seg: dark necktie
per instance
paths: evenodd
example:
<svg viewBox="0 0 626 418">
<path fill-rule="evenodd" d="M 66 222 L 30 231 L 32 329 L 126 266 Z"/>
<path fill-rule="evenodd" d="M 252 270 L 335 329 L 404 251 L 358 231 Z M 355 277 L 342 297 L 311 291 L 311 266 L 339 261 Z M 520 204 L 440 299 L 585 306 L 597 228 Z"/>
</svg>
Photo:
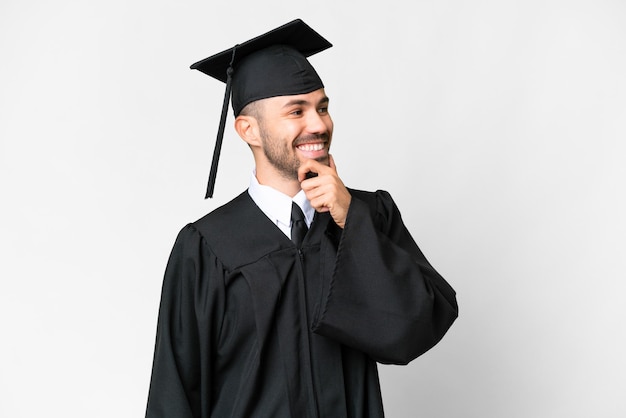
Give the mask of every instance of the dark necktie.
<svg viewBox="0 0 626 418">
<path fill-rule="evenodd" d="M 308 229 L 303 212 L 298 205 L 294 202 L 292 202 L 291 221 L 292 219 L 291 234 L 291 239 L 298 248 L 300 248 Z"/>
</svg>

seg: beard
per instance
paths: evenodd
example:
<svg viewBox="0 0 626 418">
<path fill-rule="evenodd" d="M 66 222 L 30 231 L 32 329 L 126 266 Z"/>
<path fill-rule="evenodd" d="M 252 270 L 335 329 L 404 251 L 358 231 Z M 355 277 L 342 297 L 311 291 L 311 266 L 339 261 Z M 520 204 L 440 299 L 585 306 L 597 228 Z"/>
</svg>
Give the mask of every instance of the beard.
<svg viewBox="0 0 626 418">
<path fill-rule="evenodd" d="M 283 178 L 290 180 L 298 180 L 298 170 L 300 166 L 300 162 L 292 148 L 290 148 L 291 142 L 286 140 L 273 138 L 261 124 L 260 129 L 260 133 L 262 141 L 262 148 L 267 159 Z"/>
</svg>

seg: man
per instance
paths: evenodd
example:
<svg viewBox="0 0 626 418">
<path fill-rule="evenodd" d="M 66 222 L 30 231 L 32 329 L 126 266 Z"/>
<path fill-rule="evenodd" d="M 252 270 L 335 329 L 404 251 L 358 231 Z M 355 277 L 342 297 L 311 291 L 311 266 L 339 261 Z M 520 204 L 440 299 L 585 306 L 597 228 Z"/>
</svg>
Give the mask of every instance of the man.
<svg viewBox="0 0 626 418">
<path fill-rule="evenodd" d="M 383 409 L 376 363 L 406 364 L 437 344 L 457 317 L 456 293 L 430 265 L 409 234 L 390 195 L 384 191 L 366 192 L 347 189 L 338 175 L 329 150 L 334 126 L 328 111 L 329 101 L 320 78 L 305 57 L 329 47 L 329 43 L 299 19 L 191 66 L 226 82 L 226 107 L 231 89 L 236 131 L 252 150 L 256 166 L 249 189 L 227 204 L 186 227 L 179 234 L 169 260 L 164 279 L 151 383 L 146 416 L 175 418 L 200 417 L 383 417 Z M 212 195 L 217 160 L 214 156 L 208 195 Z M 223 111 L 215 157 L 219 152 L 225 115 Z"/>
</svg>

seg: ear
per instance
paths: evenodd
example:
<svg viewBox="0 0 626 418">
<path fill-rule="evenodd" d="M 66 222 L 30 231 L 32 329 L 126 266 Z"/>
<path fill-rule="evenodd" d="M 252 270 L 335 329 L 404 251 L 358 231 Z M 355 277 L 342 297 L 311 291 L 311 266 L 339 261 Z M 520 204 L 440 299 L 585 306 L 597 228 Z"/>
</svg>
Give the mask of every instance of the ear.
<svg viewBox="0 0 626 418">
<path fill-rule="evenodd" d="M 258 122 L 255 117 L 243 115 L 240 115 L 235 118 L 234 127 L 237 132 L 241 138 L 251 146 L 259 146 L 261 145 Z"/>
</svg>

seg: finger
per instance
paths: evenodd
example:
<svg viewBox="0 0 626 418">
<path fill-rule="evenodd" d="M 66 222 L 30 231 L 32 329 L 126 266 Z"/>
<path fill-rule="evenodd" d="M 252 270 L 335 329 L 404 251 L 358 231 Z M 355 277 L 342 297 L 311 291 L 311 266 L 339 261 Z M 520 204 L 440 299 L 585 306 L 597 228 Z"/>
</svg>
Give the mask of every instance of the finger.
<svg viewBox="0 0 626 418">
<path fill-rule="evenodd" d="M 320 174 L 323 169 L 329 167 L 324 165 L 313 159 L 309 159 L 300 164 L 300 166 L 298 169 L 298 178 L 300 182 L 301 182 L 307 179 L 307 173 L 312 172 L 310 173 Z"/>
<path fill-rule="evenodd" d="M 311 161 L 312 160 L 307 160 L 300 164 L 300 165 L 298 169 L 298 179 L 300 182 L 304 181 L 307 177 L 307 173 L 311 171 L 309 167 L 309 161 Z"/>
<path fill-rule="evenodd" d="M 314 207 L 316 211 L 321 212 L 326 212 L 330 210 L 326 203 L 326 197 L 322 195 L 318 196 L 309 198 L 312 207 Z"/>
</svg>

